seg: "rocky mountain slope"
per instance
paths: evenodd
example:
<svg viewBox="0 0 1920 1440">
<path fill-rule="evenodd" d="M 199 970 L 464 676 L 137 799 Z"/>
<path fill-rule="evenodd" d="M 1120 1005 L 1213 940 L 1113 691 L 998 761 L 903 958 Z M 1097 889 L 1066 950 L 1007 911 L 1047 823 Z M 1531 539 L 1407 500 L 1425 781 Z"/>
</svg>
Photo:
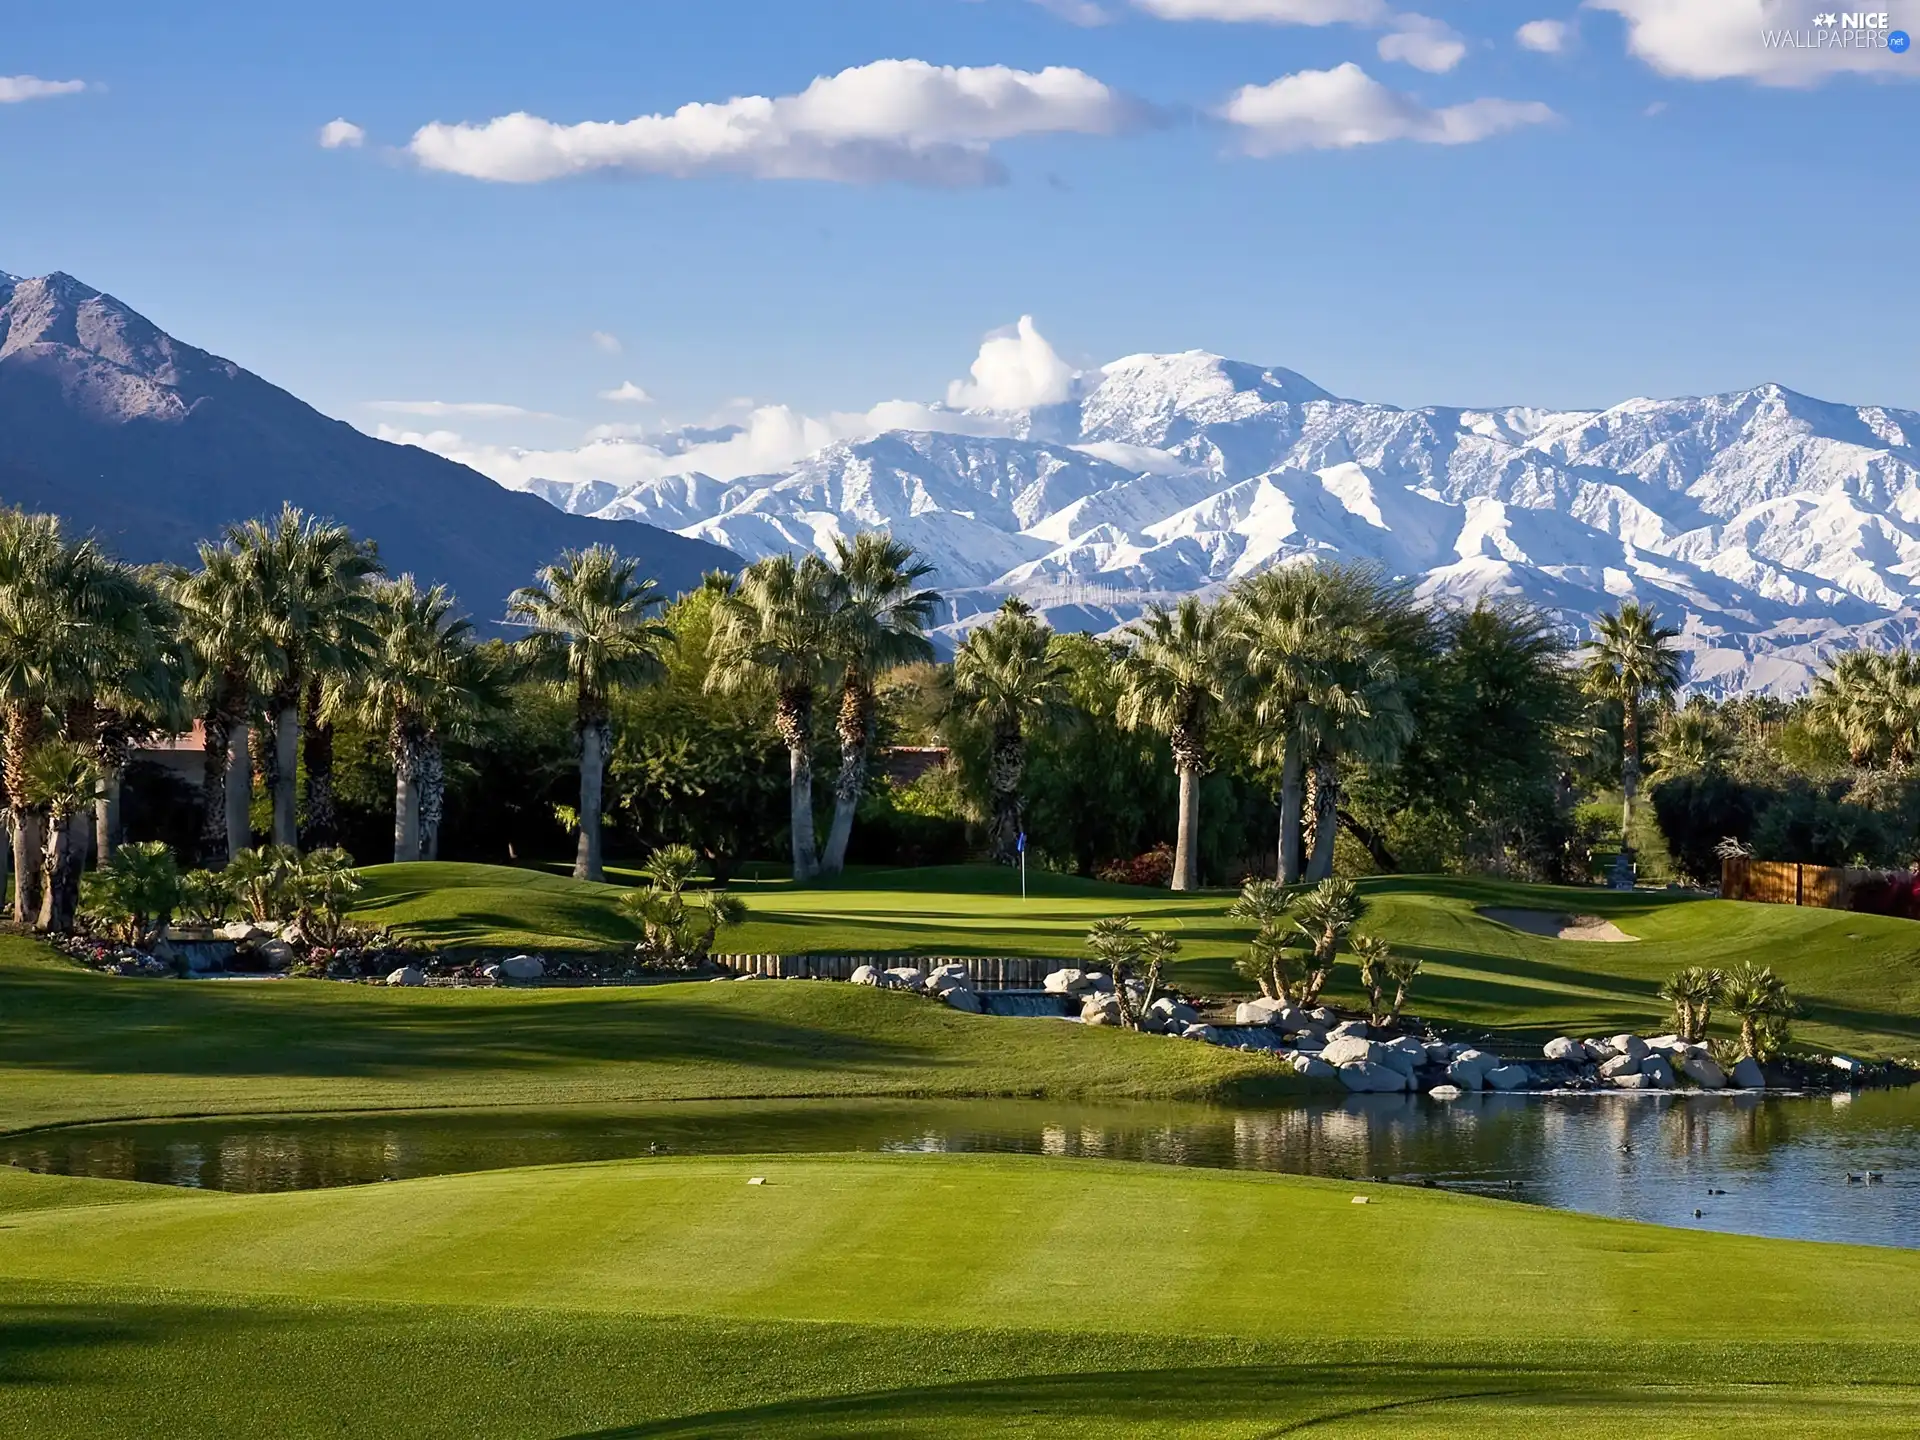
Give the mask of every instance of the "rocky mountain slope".
<svg viewBox="0 0 1920 1440">
<path fill-rule="evenodd" d="M 602 483 L 540 484 L 554 504 L 607 518 L 638 519 L 723 545 L 749 558 L 792 547 L 819 547 L 862 526 L 886 526 L 927 553 L 952 600 L 951 633 L 1010 592 L 1024 595 L 1063 627 L 1104 629 L 1122 623 L 1154 599 L 1217 588 L 1270 564 L 1315 554 L 1373 560 L 1439 598 L 1515 595 L 1544 606 L 1582 637 L 1592 614 L 1633 594 L 1682 625 L 1696 688 L 1795 691 L 1840 647 L 1904 642 L 1920 628 L 1920 413 L 1824 403 L 1774 385 L 1705 398 L 1629 401 L 1603 411 L 1405 409 L 1337 398 L 1298 374 L 1193 353 L 1129 356 L 1081 378 L 1073 400 L 1034 410 L 955 414 L 955 431 L 897 431 L 828 446 L 785 473 L 721 482 L 693 473 L 621 488 Z"/>
<path fill-rule="evenodd" d="M 388 569 L 451 585 L 477 617 L 500 616 L 507 595 L 563 549 L 607 541 L 636 556 L 670 589 L 691 587 L 705 570 L 738 562 L 715 544 L 653 528 L 566 515 L 532 496 L 510 493 L 473 470 L 414 448 L 388 444 L 327 416 L 233 363 L 176 340 L 115 299 L 58 273 L 33 280 L 0 274 L 0 503 L 59 513 L 78 530 L 96 532 L 116 552 L 135 561 L 189 561 L 196 541 L 237 520 L 276 511 L 286 500 L 341 521 L 378 542 Z"/>
</svg>

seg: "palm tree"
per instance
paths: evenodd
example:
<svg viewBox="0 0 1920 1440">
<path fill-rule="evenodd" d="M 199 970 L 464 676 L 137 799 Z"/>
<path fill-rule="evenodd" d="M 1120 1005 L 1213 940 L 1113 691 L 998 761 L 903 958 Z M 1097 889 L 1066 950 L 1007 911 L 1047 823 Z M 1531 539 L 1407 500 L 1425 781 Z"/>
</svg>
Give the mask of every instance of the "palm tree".
<svg viewBox="0 0 1920 1440">
<path fill-rule="evenodd" d="M 925 634 L 940 602 L 938 592 L 914 588 L 934 567 L 914 561 L 915 551 L 881 531 L 863 531 L 851 542 L 834 538 L 835 581 L 829 649 L 840 673 L 841 687 L 838 728 L 842 759 L 835 789 L 835 808 L 820 871 L 833 876 L 842 872 L 857 807 L 865 786 L 875 722 L 875 685 L 880 676 L 903 665 L 931 660 L 934 652 Z"/>
<path fill-rule="evenodd" d="M 165 571 L 140 573 L 124 569 L 110 580 L 103 597 L 106 623 L 91 627 L 86 692 L 70 705 L 66 730 L 70 737 L 89 745 L 100 783 L 94 806 L 95 854 L 98 866 L 107 865 L 120 841 L 120 805 L 123 776 L 134 740 L 159 734 L 175 734 L 186 728 L 189 718 L 185 689 L 189 662 L 178 634 L 178 618 L 164 594 Z"/>
<path fill-rule="evenodd" d="M 1294 900 L 1292 910 L 1296 923 L 1312 948 L 1311 971 L 1304 986 L 1300 1002 L 1303 1006 L 1314 1004 L 1331 975 L 1342 943 L 1368 908 L 1350 881 L 1331 877 Z"/>
<path fill-rule="evenodd" d="M 31 925 L 38 919 L 42 892 L 40 855 L 46 818 L 44 809 L 28 796 L 28 761 L 47 733 L 48 707 L 71 680 L 69 654 L 81 621 L 70 604 L 72 555 L 55 517 L 0 510 L 0 701 L 5 713 L 5 780 L 11 814 L 16 924 Z"/>
<path fill-rule="evenodd" d="M 360 676 L 336 680 L 325 698 L 329 711 L 353 710 L 371 727 L 386 731 L 395 773 L 394 862 L 431 858 L 425 837 L 424 794 L 429 751 L 471 701 L 471 688 L 475 683 L 473 625 L 454 614 L 455 600 L 443 585 L 422 589 L 411 575 L 375 587 L 374 647 L 370 664 Z"/>
<path fill-rule="evenodd" d="M 330 674 L 353 670 L 372 646 L 370 580 L 383 572 L 371 548 L 356 540 L 345 526 L 309 515 L 289 504 L 271 521 L 256 519 L 228 529 L 227 540 L 238 554 L 240 567 L 257 591 L 264 636 L 273 649 L 274 682 L 267 701 L 274 723 L 273 838 L 276 845 L 298 844 L 297 779 L 303 730 L 302 705 L 307 702 L 307 752 L 319 770 L 308 772 L 310 809 L 325 830 L 332 828 L 331 745 L 324 718 L 318 712 L 319 687 Z"/>
<path fill-rule="evenodd" d="M 1294 965 L 1299 933 L 1291 914 L 1291 897 L 1286 885 L 1274 880 L 1250 879 L 1226 913 L 1232 919 L 1253 924 L 1255 932 L 1246 956 L 1235 967 L 1260 987 L 1262 995 L 1269 999 L 1290 1000 L 1294 979 Z"/>
<path fill-rule="evenodd" d="M 514 647 L 531 676 L 573 692 L 580 783 L 579 830 L 574 876 L 594 880 L 604 880 L 602 852 L 602 797 L 605 767 L 611 750 L 611 697 L 615 692 L 656 683 L 667 673 L 663 654 L 673 642 L 672 629 L 649 616 L 665 602 L 653 579 L 639 577 L 638 564 L 605 545 L 569 552 L 541 572 L 536 583 L 515 592 L 508 606 L 509 617 L 532 628 Z"/>
<path fill-rule="evenodd" d="M 1171 611 L 1157 605 L 1132 629 L 1133 647 L 1121 664 L 1122 690 L 1117 715 L 1124 728 L 1152 730 L 1169 738 L 1179 786 L 1179 809 L 1171 890 L 1184 891 L 1199 888 L 1199 782 L 1210 766 L 1209 729 L 1217 708 L 1225 701 L 1233 685 L 1241 650 L 1227 603 L 1208 605 L 1188 596 Z"/>
<path fill-rule="evenodd" d="M 1679 971 L 1662 984 L 1658 994 L 1673 1007 L 1677 1034 L 1681 1039 L 1696 1043 L 1704 1040 L 1710 1023 L 1713 1004 L 1719 997 L 1725 979 L 1718 970 L 1694 965 Z"/>
<path fill-rule="evenodd" d="M 1420 958 L 1395 952 L 1384 937 L 1367 934 L 1354 934 L 1349 941 L 1349 948 L 1354 956 L 1369 997 L 1369 1021 L 1372 1026 L 1386 1028 L 1397 1026 L 1413 980 L 1419 974 L 1423 963 Z M 1387 1004 L 1385 997 L 1389 985 L 1393 992 L 1393 999 Z"/>
<path fill-rule="evenodd" d="M 249 844 L 250 834 L 242 792 L 229 795 L 229 784 L 251 785 L 251 769 L 246 760 L 248 722 L 254 694 L 273 679 L 263 595 L 233 543 L 204 541 L 198 547 L 199 569 L 172 571 L 167 583 L 189 664 L 189 693 L 197 709 L 203 736 L 202 807 L 199 861 L 203 867 L 218 868 Z"/>
<path fill-rule="evenodd" d="M 1239 697 L 1263 734 L 1262 759 L 1280 764 L 1279 876 L 1290 885 L 1307 873 L 1306 837 L 1330 865 L 1341 748 L 1372 745 L 1375 712 L 1401 699 L 1397 674 L 1388 651 L 1377 643 L 1381 612 L 1404 607 L 1399 591 L 1386 587 L 1368 567 L 1308 563 L 1275 567 L 1243 581 L 1236 595 L 1236 621 L 1246 653 Z M 1315 814 L 1309 827 L 1304 814 L 1309 764 L 1318 769 Z M 1380 732 L 1383 742 L 1403 729 L 1397 714 Z"/>
<path fill-rule="evenodd" d="M 464 643 L 452 648 L 447 675 L 426 715 L 427 722 L 421 750 L 419 787 L 421 859 L 438 860 L 446 791 L 445 743 L 450 740 L 474 738 L 485 718 L 506 711 L 510 705 L 506 674 L 489 651 Z"/>
<path fill-rule="evenodd" d="M 1089 930 L 1086 943 L 1091 954 L 1110 973 L 1122 1025 L 1139 1030 L 1155 998 L 1162 973 L 1178 954 L 1180 943 L 1165 931 L 1141 931 L 1131 918 L 1113 917 L 1097 921 Z"/>
<path fill-rule="evenodd" d="M 1743 1055 L 1758 1060 L 1766 1057 L 1766 1036 L 1780 1034 L 1795 1007 L 1787 986 L 1769 967 L 1761 968 L 1748 962 L 1723 977 L 1720 989 L 1720 1000 L 1725 1009 L 1739 1019 L 1741 1026 L 1741 1047 Z"/>
<path fill-rule="evenodd" d="M 990 728 L 989 787 L 992 799 L 991 845 L 995 860 L 1013 864 L 1024 828 L 1021 786 L 1025 765 L 1025 742 L 1028 726 L 1048 721 L 1065 702 L 1068 671 L 1051 653 L 1050 634 L 1022 601 L 1008 599 L 991 622 L 969 633 L 956 655 L 953 680 L 955 706 Z"/>
<path fill-rule="evenodd" d="M 41 930 L 56 934 L 70 934 L 79 899 L 82 855 L 75 843 L 71 820 L 91 803 L 98 776 L 86 748 L 70 740 L 57 736 L 39 743 L 24 759 L 17 797 L 47 815 L 46 836 L 41 864 L 43 899 L 37 922 Z"/>
<path fill-rule="evenodd" d="M 1839 656 L 1828 673 L 1816 680 L 1812 708 L 1814 723 L 1846 743 L 1852 763 L 1861 767 L 1884 764 L 1905 768 L 1920 757 L 1920 657 L 1907 650 L 1885 653 L 1857 649 Z"/>
<path fill-rule="evenodd" d="M 1668 701 L 1680 686 L 1681 658 L 1672 643 L 1679 631 L 1660 625 L 1655 611 L 1630 600 L 1596 621 L 1596 637 L 1587 643 L 1588 656 L 1584 671 L 1585 686 L 1595 698 L 1620 704 L 1622 714 L 1621 761 L 1623 797 L 1622 844 L 1631 849 L 1633 813 L 1640 782 L 1642 713 L 1647 704 Z"/>
<path fill-rule="evenodd" d="M 727 694 L 766 685 L 774 691 L 773 725 L 790 754 L 790 833 L 793 879 L 804 884 L 820 871 L 812 804 L 813 711 L 817 693 L 833 668 L 835 574 L 818 556 L 781 554 L 755 561 L 716 603 L 709 653 L 712 662 L 706 683 L 709 688 Z"/>
</svg>

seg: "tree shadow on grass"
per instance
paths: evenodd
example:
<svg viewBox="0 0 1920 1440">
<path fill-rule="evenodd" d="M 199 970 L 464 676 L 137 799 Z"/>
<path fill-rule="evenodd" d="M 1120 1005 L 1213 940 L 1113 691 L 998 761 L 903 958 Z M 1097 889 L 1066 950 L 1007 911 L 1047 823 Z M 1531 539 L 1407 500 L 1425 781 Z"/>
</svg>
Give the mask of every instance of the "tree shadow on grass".
<svg viewBox="0 0 1920 1440">
<path fill-rule="evenodd" d="M 1040 1435 L 1088 1433 L 1158 1435 L 1175 1426 L 1205 1424 L 1261 1425 L 1263 1435 L 1283 1435 L 1333 1416 L 1469 1396 L 1520 1393 L 1565 1377 L 1532 1377 L 1508 1369 L 1309 1366 L 1243 1366 L 1021 1376 L 790 1401 L 592 1432 L 570 1440 L 650 1440 L 654 1437 L 782 1437 L 787 1440 L 848 1436 L 918 1437 L 1008 1433 Z"/>
</svg>

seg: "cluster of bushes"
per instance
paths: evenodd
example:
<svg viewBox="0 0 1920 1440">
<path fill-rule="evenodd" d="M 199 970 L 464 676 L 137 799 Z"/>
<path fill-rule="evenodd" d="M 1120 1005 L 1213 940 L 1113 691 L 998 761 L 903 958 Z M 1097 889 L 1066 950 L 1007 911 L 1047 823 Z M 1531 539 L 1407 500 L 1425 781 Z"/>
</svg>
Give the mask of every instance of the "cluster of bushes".
<svg viewBox="0 0 1920 1440">
<path fill-rule="evenodd" d="M 291 847 L 272 845 L 238 851 L 224 869 L 182 871 L 170 847 L 161 842 L 132 842 L 118 848 L 89 884 L 82 916 L 92 927 L 141 949 L 152 944 L 178 920 L 188 927 L 209 930 L 236 913 L 250 922 L 298 926 L 297 935 L 309 945 L 331 950 L 349 938 L 347 915 L 352 896 L 363 887 L 350 854 L 336 847 L 301 853 Z"/>
<path fill-rule="evenodd" d="M 1673 975 L 1661 987 L 1660 996 L 1672 1006 L 1676 1035 L 1693 1044 L 1709 1042 L 1717 1059 L 1729 1065 L 1743 1057 L 1761 1061 L 1777 1058 L 1791 1041 L 1791 1022 L 1798 1008 L 1786 984 L 1768 967 L 1757 967 L 1749 962 L 1731 971 L 1692 966 Z M 1708 1041 L 1707 1032 L 1716 1006 L 1738 1018 L 1740 1029 L 1738 1044 L 1726 1041 Z"/>
</svg>

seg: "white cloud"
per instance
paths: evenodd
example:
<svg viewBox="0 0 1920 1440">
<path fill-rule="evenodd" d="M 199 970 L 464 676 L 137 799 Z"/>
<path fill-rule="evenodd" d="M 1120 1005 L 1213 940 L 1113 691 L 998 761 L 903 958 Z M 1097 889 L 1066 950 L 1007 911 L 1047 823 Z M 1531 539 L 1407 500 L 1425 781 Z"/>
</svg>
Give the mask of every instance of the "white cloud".
<svg viewBox="0 0 1920 1440">
<path fill-rule="evenodd" d="M 616 335 L 605 331 L 597 330 L 590 332 L 589 339 L 594 346 L 604 353 L 615 355 L 621 354 L 623 349 L 622 343 Z"/>
<path fill-rule="evenodd" d="M 1446 145 L 1477 142 L 1499 133 L 1556 119 L 1555 113 L 1544 103 L 1481 99 L 1435 109 L 1373 80 L 1361 67 L 1350 62 L 1328 71 L 1301 71 L 1265 85 L 1247 85 L 1233 95 L 1221 111 L 1223 118 L 1242 129 L 1242 144 L 1249 154 L 1266 155 L 1308 149 L 1335 149 L 1402 140 Z"/>
<path fill-rule="evenodd" d="M 1358 25 L 1386 24 L 1393 18 L 1385 0 L 1132 0 L 1136 7 L 1167 20 L 1203 20 L 1317 26 L 1343 23 Z"/>
<path fill-rule="evenodd" d="M 994 183 L 1005 177 L 990 148 L 997 141 L 1043 133 L 1112 133 L 1145 116 L 1145 108 L 1077 69 L 1054 66 L 1034 73 L 1001 66 L 950 67 L 913 60 L 883 60 L 816 79 L 800 94 L 776 98 L 748 95 L 717 104 L 697 103 L 624 122 L 556 123 L 521 111 L 480 124 L 428 124 L 415 133 L 409 150 L 422 166 L 485 180 L 530 183 L 603 170 L 681 177 L 711 173 L 863 183 L 901 181 L 954 186 Z"/>
<path fill-rule="evenodd" d="M 319 143 L 324 149 L 357 148 L 364 144 L 366 133 L 363 128 L 343 118 L 336 118 L 323 126 L 319 132 Z"/>
<path fill-rule="evenodd" d="M 384 413 L 434 417 L 452 417 L 459 416 L 490 419 L 555 419 L 554 415 L 514 405 L 488 402 L 449 402 L 434 400 L 379 400 L 367 402 L 367 408 Z"/>
<path fill-rule="evenodd" d="M 0 104 L 15 103 L 82 92 L 87 88 L 86 82 L 78 80 L 52 81 L 29 75 L 0 76 Z"/>
<path fill-rule="evenodd" d="M 1430 73 L 1446 73 L 1456 67 L 1467 54 L 1467 45 L 1460 35 L 1444 22 L 1414 13 L 1395 16 L 1392 32 L 1379 39 L 1377 50 L 1382 60 L 1404 63 Z"/>
<path fill-rule="evenodd" d="M 1522 48 L 1540 53 L 1559 54 L 1570 48 L 1576 34 L 1574 26 L 1568 22 L 1549 19 L 1539 19 L 1522 24 L 1515 33 L 1515 39 Z"/>
<path fill-rule="evenodd" d="M 643 388 L 628 379 L 616 387 L 599 393 L 599 399 L 623 403 L 652 404 L 653 397 Z"/>
<path fill-rule="evenodd" d="M 1591 8 L 1617 13 L 1627 22 L 1629 51 L 1659 73 L 1677 78 L 1703 80 L 1746 78 L 1768 86 L 1810 87 L 1841 73 L 1873 73 L 1920 78 L 1920 67 L 1911 53 L 1899 56 L 1883 48 L 1768 46 L 1766 32 L 1809 33 L 1814 8 L 1799 0 L 1603 0 L 1585 0 Z"/>
<path fill-rule="evenodd" d="M 1011 331 L 996 332 L 985 339 L 971 367 L 971 381 L 956 381 L 949 387 L 948 404 L 956 408 L 1018 409 L 1061 402 L 1071 395 L 1074 373 L 1038 331 L 1030 315 L 1023 315 Z"/>
</svg>

